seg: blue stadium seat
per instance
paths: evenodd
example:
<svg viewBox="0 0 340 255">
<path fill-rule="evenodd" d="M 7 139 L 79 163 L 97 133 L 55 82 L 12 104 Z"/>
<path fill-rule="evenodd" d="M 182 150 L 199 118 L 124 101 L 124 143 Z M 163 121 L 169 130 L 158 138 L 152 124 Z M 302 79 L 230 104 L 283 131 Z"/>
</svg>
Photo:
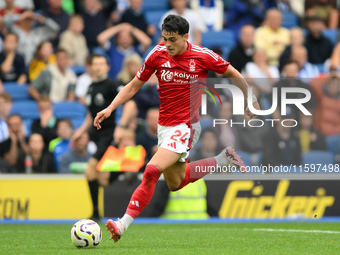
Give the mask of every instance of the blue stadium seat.
<svg viewBox="0 0 340 255">
<path fill-rule="evenodd" d="M 299 25 L 298 18 L 296 14 L 291 12 L 282 12 L 282 26 L 289 29 L 291 28 Z"/>
<path fill-rule="evenodd" d="M 213 124 L 213 118 L 209 117 L 201 117 L 200 120 L 201 127 L 202 133 L 205 129 L 210 128 L 211 128 Z"/>
<path fill-rule="evenodd" d="M 77 76 L 78 76 L 86 72 L 86 70 L 84 66 L 79 65 L 75 65 L 70 67 L 71 69 L 71 71 L 72 69 Z"/>
<path fill-rule="evenodd" d="M 11 113 L 12 114 L 18 114 L 24 119 L 37 119 L 39 118 L 39 114 L 37 104 L 35 101 L 31 100 L 26 100 L 24 101 L 14 101 L 12 106 Z"/>
<path fill-rule="evenodd" d="M 227 29 L 223 29 L 225 30 L 217 31 L 209 31 L 202 33 L 202 46 L 210 48 L 214 46 L 218 46 L 222 48 L 228 47 L 229 48 L 233 48 L 235 45 L 235 41 L 234 34 L 231 30 Z"/>
<path fill-rule="evenodd" d="M 330 40 L 334 46 L 337 42 L 338 30 L 336 29 L 327 29 L 323 31 L 323 35 L 329 39 L 330 39 Z"/>
<path fill-rule="evenodd" d="M 165 12 L 161 10 L 149 10 L 149 9 L 145 11 L 145 16 L 148 23 L 153 25 L 156 26 L 157 29 L 160 30 L 159 24 L 161 20 L 161 19 Z"/>
<path fill-rule="evenodd" d="M 81 126 L 84 121 L 84 118 L 72 118 L 71 120 L 73 127 L 73 129 L 77 129 Z"/>
<path fill-rule="evenodd" d="M 340 153 L 340 135 L 331 135 L 326 137 L 326 141 L 328 150 L 329 151 L 336 155 Z"/>
<path fill-rule="evenodd" d="M 55 103 L 54 106 L 54 115 L 58 118 L 68 118 L 72 120 L 73 119 L 84 119 L 86 115 L 86 111 L 85 106 L 78 102 L 61 102 L 59 103 Z"/>
<path fill-rule="evenodd" d="M 321 170 L 325 167 L 328 168 L 327 166 L 330 164 L 334 164 L 335 162 L 335 158 L 333 153 L 328 151 L 324 151 L 314 150 L 303 154 L 302 157 L 302 162 L 303 166 L 305 164 L 315 165 L 313 166 L 309 166 L 309 168 L 315 167 L 316 171 L 319 167 L 319 172 L 317 173 L 325 173 L 327 172 Z M 310 172 L 312 171 L 307 171 Z M 320 165 L 321 163 L 321 167 Z"/>
<path fill-rule="evenodd" d="M 154 10 L 163 11 L 163 15 L 169 8 L 168 0 L 144 0 L 143 3 L 143 8 L 145 11 L 150 10 Z"/>
<path fill-rule="evenodd" d="M 6 92 L 9 93 L 12 99 L 12 101 L 28 100 L 32 99 L 31 98 L 28 92 L 28 86 L 27 84 L 21 85 L 16 84 L 18 83 L 11 84 L 5 83 L 4 87 Z"/>
</svg>

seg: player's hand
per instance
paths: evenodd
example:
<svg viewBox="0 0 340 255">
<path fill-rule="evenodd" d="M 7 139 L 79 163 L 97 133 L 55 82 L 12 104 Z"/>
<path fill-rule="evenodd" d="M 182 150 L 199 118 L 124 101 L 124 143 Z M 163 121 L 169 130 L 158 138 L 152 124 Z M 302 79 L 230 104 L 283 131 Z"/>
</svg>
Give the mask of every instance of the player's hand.
<svg viewBox="0 0 340 255">
<path fill-rule="evenodd" d="M 101 127 L 100 123 L 111 115 L 111 113 L 112 113 L 110 109 L 106 108 L 105 109 L 97 113 L 97 114 L 94 120 L 94 125 L 97 129 L 97 130 L 101 129 Z"/>
<path fill-rule="evenodd" d="M 249 115 L 250 120 L 251 119 L 256 115 L 250 111 L 248 105 L 245 112 L 245 113 L 248 117 Z M 253 106 L 256 110 L 260 110 L 260 107 L 258 102 L 254 102 L 253 105 Z"/>
</svg>

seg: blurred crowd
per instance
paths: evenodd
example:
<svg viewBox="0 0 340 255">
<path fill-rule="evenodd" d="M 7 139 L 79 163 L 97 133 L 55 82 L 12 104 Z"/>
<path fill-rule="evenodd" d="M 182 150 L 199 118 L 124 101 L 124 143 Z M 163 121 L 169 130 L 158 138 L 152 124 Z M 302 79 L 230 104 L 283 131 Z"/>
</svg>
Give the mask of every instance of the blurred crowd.
<svg viewBox="0 0 340 255">
<path fill-rule="evenodd" d="M 212 30 L 217 37 L 226 31 L 230 32 L 232 41 L 214 45 L 213 50 L 222 56 L 246 77 L 264 110 L 270 108 L 272 101 L 272 88 L 299 87 L 309 90 L 312 96 L 307 107 L 313 116 L 305 116 L 296 108 L 289 109 L 287 116 L 281 116 L 278 109 L 271 117 L 277 119 L 298 119 L 298 127 L 288 128 L 276 124 L 274 128 L 257 128 L 225 125 L 215 128 L 203 126 L 200 142 L 193 152 L 191 160 L 213 156 L 220 152 L 221 148 L 232 145 L 249 156 L 250 164 L 267 164 L 278 165 L 301 164 L 304 153 L 311 151 L 330 151 L 335 161 L 339 161 L 340 145 L 340 85 L 339 79 L 340 63 L 340 39 L 337 35 L 339 24 L 339 12 L 336 0 L 212 0 L 208 1 L 164 0 L 5 0 L 0 2 L 0 173 L 61 173 L 80 172 L 85 169 L 84 165 L 97 149 L 86 132 L 70 146 L 72 135 L 77 130 L 71 119 L 55 117 L 54 105 L 66 101 L 77 102 L 85 107 L 88 103 L 86 95 L 92 80 L 91 54 L 97 53 L 106 56 L 110 63 L 109 77 L 115 79 L 123 86 L 134 77 L 145 57 L 155 44 L 161 41 L 160 25 L 167 14 L 179 14 L 186 18 L 190 23 L 189 42 L 204 45 L 204 36 Z M 149 160 L 157 149 L 157 126 L 159 101 L 157 79 L 154 74 L 134 97 L 136 113 L 128 126 L 134 133 L 134 142 L 145 147 Z M 11 110 L 14 103 L 8 90 L 10 86 L 27 86 L 30 99 L 37 102 L 39 117 L 32 122 L 30 126 L 24 125 L 22 113 Z M 203 118 L 202 123 L 209 122 L 212 118 L 233 119 L 231 96 L 226 92 L 224 102 L 219 110 Z M 163 2 L 163 9 L 152 12 L 144 6 L 158 5 Z M 223 82 L 224 78 L 215 73 L 209 73 L 209 77 Z M 294 94 L 291 98 L 300 98 L 300 94 Z M 153 14 L 158 15 L 161 10 L 161 15 L 155 20 Z M 294 25 L 287 25 L 291 20 Z M 228 49 L 227 45 L 234 45 Z"/>
</svg>

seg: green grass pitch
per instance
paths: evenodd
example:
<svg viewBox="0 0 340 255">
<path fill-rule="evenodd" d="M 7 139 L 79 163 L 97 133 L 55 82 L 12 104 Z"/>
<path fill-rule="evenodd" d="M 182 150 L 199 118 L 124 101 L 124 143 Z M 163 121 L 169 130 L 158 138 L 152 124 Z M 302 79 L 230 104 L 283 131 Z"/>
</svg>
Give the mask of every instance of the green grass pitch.
<svg viewBox="0 0 340 255">
<path fill-rule="evenodd" d="M 340 254 L 340 223 L 301 223 L 233 223 L 210 224 L 139 224 L 131 225 L 119 242 L 115 243 L 109 239 L 109 234 L 105 229 L 105 225 L 100 223 L 103 233 L 103 238 L 98 247 L 91 249 L 78 249 L 72 243 L 70 237 L 71 224 L 0 224 L 0 254 L 32 254 L 36 255 L 61 254 L 108 254 L 112 255 L 125 254 L 169 254 L 173 255 L 186 254 L 253 254 L 300 254 Z"/>
</svg>

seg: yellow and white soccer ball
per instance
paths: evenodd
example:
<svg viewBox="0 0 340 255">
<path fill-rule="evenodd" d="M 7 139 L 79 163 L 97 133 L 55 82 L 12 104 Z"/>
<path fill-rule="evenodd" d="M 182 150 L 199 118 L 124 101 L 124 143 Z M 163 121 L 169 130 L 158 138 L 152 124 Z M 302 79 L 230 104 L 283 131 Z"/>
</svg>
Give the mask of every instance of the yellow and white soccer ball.
<svg viewBox="0 0 340 255">
<path fill-rule="evenodd" d="M 84 219 L 79 221 L 74 224 L 71 230 L 71 239 L 74 245 L 79 248 L 90 248 L 98 246 L 102 238 L 102 232 L 100 226 L 95 222 L 91 220 L 87 219 Z"/>
</svg>

